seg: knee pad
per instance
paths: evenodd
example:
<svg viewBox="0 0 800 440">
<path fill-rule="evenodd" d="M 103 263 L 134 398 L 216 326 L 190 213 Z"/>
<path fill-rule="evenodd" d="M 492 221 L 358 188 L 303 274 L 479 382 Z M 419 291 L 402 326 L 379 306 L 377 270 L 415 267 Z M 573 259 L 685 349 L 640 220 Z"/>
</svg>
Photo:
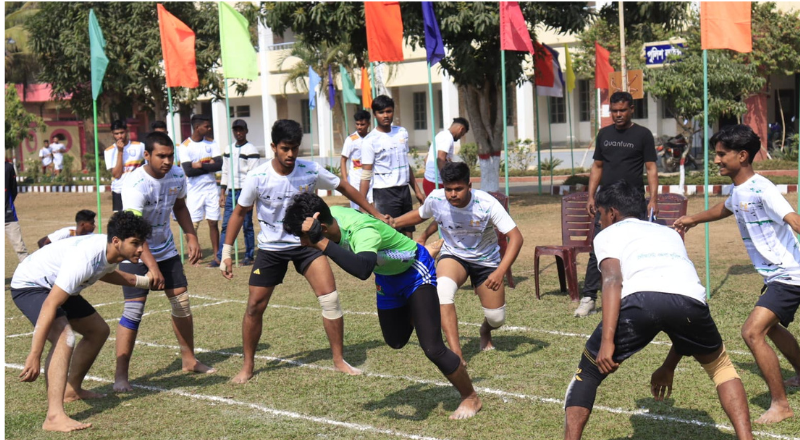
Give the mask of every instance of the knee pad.
<svg viewBox="0 0 800 440">
<path fill-rule="evenodd" d="M 317 298 L 322 309 L 322 316 L 326 319 L 332 320 L 341 318 L 343 315 L 338 296 L 338 292 L 335 290 L 327 295 L 322 295 Z"/>
<path fill-rule="evenodd" d="M 124 304 L 123 314 L 119 322 L 121 326 L 134 331 L 138 331 L 145 306 L 145 301 L 140 301 L 126 300 Z"/>
<path fill-rule="evenodd" d="M 454 298 L 456 293 L 458 289 L 458 286 L 455 281 L 448 277 L 440 277 L 437 281 L 437 292 L 439 299 L 440 305 L 447 304 L 454 304 Z"/>
<path fill-rule="evenodd" d="M 602 374 L 596 365 L 595 361 L 585 348 L 583 353 L 576 372 L 566 391 L 565 400 L 565 408 L 574 406 L 586 408 L 592 410 L 596 397 L 597 389 L 606 376 Z"/>
<path fill-rule="evenodd" d="M 183 292 L 182 294 L 171 297 L 169 299 L 172 309 L 172 316 L 180 318 L 185 318 L 191 316 L 189 297 L 188 292 Z"/>
<path fill-rule="evenodd" d="M 735 379 L 739 379 L 739 376 L 734 368 L 726 351 L 723 345 L 723 348 L 718 358 L 714 361 L 706 364 L 701 364 L 717 388 L 725 382 Z"/>
<path fill-rule="evenodd" d="M 66 334 L 66 345 L 72 349 L 75 345 L 75 341 L 76 339 L 74 331 L 69 327 L 65 328 Z"/>
<path fill-rule="evenodd" d="M 505 303 L 502 307 L 495 309 L 491 309 L 483 308 L 485 318 L 488 325 L 494 329 L 501 327 L 505 322 Z"/>
</svg>

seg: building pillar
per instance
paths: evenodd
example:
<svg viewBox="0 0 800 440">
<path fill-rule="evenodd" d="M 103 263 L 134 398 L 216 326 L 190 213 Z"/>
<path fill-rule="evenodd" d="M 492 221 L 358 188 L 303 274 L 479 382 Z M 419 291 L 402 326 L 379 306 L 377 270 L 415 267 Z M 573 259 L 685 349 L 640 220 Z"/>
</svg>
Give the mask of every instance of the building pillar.
<svg viewBox="0 0 800 440">
<path fill-rule="evenodd" d="M 273 158 L 273 153 L 269 143 L 271 143 L 270 134 L 273 123 L 278 119 L 277 114 L 277 106 L 275 97 L 270 93 L 269 84 L 270 80 L 269 59 L 269 48 L 274 42 L 272 31 L 259 19 L 258 26 L 259 50 L 259 65 L 260 75 L 259 79 L 261 87 L 262 121 L 265 141 L 264 150 L 266 158 Z"/>
<path fill-rule="evenodd" d="M 331 109 L 328 102 L 327 87 L 322 90 L 317 92 L 316 101 L 317 127 L 316 125 L 318 136 L 318 156 L 324 157 L 328 157 L 332 156 L 331 151 L 333 137 L 331 131 Z"/>
<path fill-rule="evenodd" d="M 221 148 L 230 143 L 227 122 L 227 111 L 225 102 L 221 100 L 215 101 L 212 100 L 211 104 L 213 124 L 213 138 Z"/>
<path fill-rule="evenodd" d="M 533 83 L 530 81 L 526 81 L 515 87 L 516 95 L 516 139 L 535 139 L 536 133 L 536 128 L 534 122 L 534 108 Z"/>
</svg>

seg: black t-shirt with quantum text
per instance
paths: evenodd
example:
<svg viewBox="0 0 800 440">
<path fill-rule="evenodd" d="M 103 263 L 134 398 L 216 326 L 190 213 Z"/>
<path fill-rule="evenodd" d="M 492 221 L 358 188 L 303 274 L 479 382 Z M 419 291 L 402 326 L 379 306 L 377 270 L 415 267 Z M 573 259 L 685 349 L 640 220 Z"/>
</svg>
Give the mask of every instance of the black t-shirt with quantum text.
<svg viewBox="0 0 800 440">
<path fill-rule="evenodd" d="M 645 162 L 655 162 L 657 158 L 652 131 L 642 126 L 635 124 L 624 130 L 619 130 L 613 125 L 602 128 L 599 132 L 593 159 L 604 162 L 600 185 L 603 186 L 612 184 L 623 179 L 636 188 L 643 188 L 644 184 L 643 178 Z"/>
</svg>

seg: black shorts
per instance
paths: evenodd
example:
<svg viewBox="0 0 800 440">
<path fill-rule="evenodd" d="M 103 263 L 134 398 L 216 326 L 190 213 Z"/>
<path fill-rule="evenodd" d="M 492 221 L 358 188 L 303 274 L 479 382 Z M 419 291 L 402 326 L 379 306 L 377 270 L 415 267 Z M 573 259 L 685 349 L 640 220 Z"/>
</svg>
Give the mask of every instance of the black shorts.
<svg viewBox="0 0 800 440">
<path fill-rule="evenodd" d="M 648 345 L 660 331 L 664 331 L 669 337 L 676 352 L 684 356 L 711 354 L 722 346 L 722 340 L 715 323 L 711 317 L 708 305 L 684 295 L 655 292 L 638 292 L 622 298 L 615 340 L 615 351 L 613 357 L 614 362 L 622 362 Z M 586 349 L 592 357 L 596 358 L 602 339 L 602 321 L 586 343 Z"/>
<path fill-rule="evenodd" d="M 50 289 L 38 287 L 18 289 L 11 288 L 11 293 L 13 301 L 18 308 L 31 322 L 35 326 L 43 304 L 48 296 Z M 97 312 L 91 304 L 80 295 L 72 295 L 56 310 L 56 317 L 66 316 L 67 319 L 78 319 L 87 317 Z"/>
<path fill-rule="evenodd" d="M 158 262 L 159 269 L 165 281 L 165 286 L 164 290 L 175 289 L 189 286 L 179 255 L 174 257 Z M 149 271 L 143 262 L 136 264 L 128 262 L 124 262 L 119 265 L 119 270 L 125 272 L 140 275 L 144 275 Z M 128 286 L 123 286 L 123 294 L 125 299 L 131 299 L 144 297 L 148 295 L 149 290 Z"/>
<path fill-rule="evenodd" d="M 258 250 L 249 281 L 249 285 L 261 287 L 272 287 L 281 284 L 287 271 L 289 261 L 293 262 L 295 269 L 299 274 L 303 275 L 312 262 L 323 255 L 320 250 L 313 248 L 300 246 L 281 251 Z"/>
<path fill-rule="evenodd" d="M 402 186 L 383 188 L 373 188 L 373 198 L 376 209 L 382 214 L 387 214 L 394 218 L 398 218 L 404 214 L 409 212 L 413 209 L 411 195 L 409 185 L 402 185 Z M 401 232 L 415 232 L 415 226 L 408 227 L 400 228 L 396 229 Z"/>
<path fill-rule="evenodd" d="M 121 193 L 113 192 L 112 193 L 112 211 L 115 212 L 122 211 L 123 207 Z"/>
<path fill-rule="evenodd" d="M 454 255 L 445 254 L 440 257 L 440 261 L 444 259 L 452 259 L 458 262 L 465 270 L 469 276 L 473 288 L 479 287 L 488 277 L 492 273 L 497 269 L 497 267 L 487 266 L 483 266 L 466 261 Z"/>
<path fill-rule="evenodd" d="M 794 316 L 800 304 L 800 286 L 790 285 L 778 282 L 772 282 L 762 287 L 762 294 L 756 303 L 756 306 L 764 307 L 774 313 L 780 319 L 780 324 L 786 327 L 794 320 Z"/>
</svg>

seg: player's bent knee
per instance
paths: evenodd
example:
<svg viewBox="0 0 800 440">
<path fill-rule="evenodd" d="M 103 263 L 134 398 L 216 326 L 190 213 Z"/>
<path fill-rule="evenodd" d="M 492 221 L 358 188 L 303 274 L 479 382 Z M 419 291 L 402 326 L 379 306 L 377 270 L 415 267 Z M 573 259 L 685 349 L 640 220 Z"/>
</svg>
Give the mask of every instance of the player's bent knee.
<svg viewBox="0 0 800 440">
<path fill-rule="evenodd" d="M 439 299 L 439 305 L 454 304 L 454 298 L 456 293 L 458 289 L 458 285 L 455 281 L 448 277 L 439 277 L 437 285 L 437 292 Z"/>
<path fill-rule="evenodd" d="M 138 331 L 145 306 L 145 301 L 126 300 L 124 306 L 123 313 L 119 323 L 123 327 L 133 331 Z"/>
<path fill-rule="evenodd" d="M 505 322 L 505 303 L 502 307 L 495 309 L 491 309 L 483 308 L 485 318 L 488 325 L 494 329 L 501 327 Z"/>
<path fill-rule="evenodd" d="M 601 373 L 594 360 L 589 357 L 588 353 L 584 350 L 576 372 L 568 387 L 565 397 L 565 408 L 570 407 L 583 407 L 592 410 L 595 400 L 598 387 L 607 376 Z"/>
<path fill-rule="evenodd" d="M 738 379 L 740 378 L 735 369 L 723 345 L 721 353 L 716 360 L 706 364 L 701 364 L 717 388 L 724 383 L 734 379 Z"/>
<path fill-rule="evenodd" d="M 171 304 L 172 312 L 172 317 L 183 318 L 187 318 L 191 316 L 190 304 L 188 291 L 175 296 L 168 298 Z"/>
<path fill-rule="evenodd" d="M 333 320 L 341 318 L 344 315 L 339 302 L 338 292 L 335 290 L 327 295 L 322 295 L 317 298 L 322 309 L 322 316 L 326 319 Z"/>
</svg>

